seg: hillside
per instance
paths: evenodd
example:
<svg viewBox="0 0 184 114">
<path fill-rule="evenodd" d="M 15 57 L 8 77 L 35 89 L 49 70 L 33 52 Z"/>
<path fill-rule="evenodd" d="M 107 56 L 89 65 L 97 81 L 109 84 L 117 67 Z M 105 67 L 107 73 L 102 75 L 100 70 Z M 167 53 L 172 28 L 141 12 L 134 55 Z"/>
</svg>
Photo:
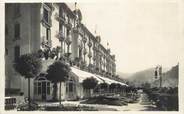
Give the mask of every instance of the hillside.
<svg viewBox="0 0 184 114">
<path fill-rule="evenodd" d="M 132 74 L 131 73 L 127 73 L 117 72 L 117 74 L 118 74 L 120 78 L 124 79 L 128 79 Z"/>
<path fill-rule="evenodd" d="M 148 83 L 146 82 L 151 83 L 154 81 L 154 68 L 150 68 L 148 69 L 134 73 L 128 78 L 127 79 L 130 83 L 130 85 L 139 86 L 141 86 L 142 83 Z"/>
<path fill-rule="evenodd" d="M 129 85 L 139 86 L 139 87 L 144 83 L 149 83 L 153 86 L 159 86 L 159 81 L 154 79 L 154 74 L 155 68 L 148 68 L 150 69 L 146 69 L 132 74 L 119 73 L 120 78 L 126 79 L 129 83 Z M 178 85 L 178 65 L 175 66 L 170 69 L 168 68 L 163 68 L 163 71 L 165 75 L 163 77 L 163 86 L 166 87 L 170 87 L 170 86 L 174 87 Z"/>
</svg>

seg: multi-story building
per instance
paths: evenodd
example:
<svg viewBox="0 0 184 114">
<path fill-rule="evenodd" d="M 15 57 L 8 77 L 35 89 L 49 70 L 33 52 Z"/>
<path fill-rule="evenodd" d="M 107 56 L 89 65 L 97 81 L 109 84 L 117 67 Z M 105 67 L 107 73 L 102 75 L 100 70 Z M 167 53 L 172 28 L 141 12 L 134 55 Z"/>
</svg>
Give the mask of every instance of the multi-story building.
<svg viewBox="0 0 184 114">
<path fill-rule="evenodd" d="M 5 58 L 5 79 L 6 89 L 9 94 L 11 91 L 24 92 L 24 95 L 27 96 L 27 81 L 23 78 L 14 70 L 13 65 L 19 56 L 27 53 L 31 53 L 41 51 L 49 51 L 58 50 L 57 58 L 64 58 L 64 60 L 71 63 L 72 71 L 75 75 L 71 76 L 67 82 L 62 84 L 62 99 L 74 99 L 78 97 L 84 96 L 83 90 L 81 84 L 82 80 L 80 77 L 80 72 L 86 75 L 82 77 L 88 77 L 96 75 L 106 77 L 115 77 L 116 73 L 115 55 L 111 55 L 110 49 L 105 49 L 103 45 L 100 42 L 102 37 L 98 36 L 94 36 L 81 21 L 82 19 L 82 14 L 80 10 L 76 9 L 73 11 L 69 8 L 67 4 L 63 3 L 9 3 L 5 5 Z M 51 99 L 52 95 L 52 86 L 51 82 L 47 80 L 42 74 L 33 79 L 31 85 L 31 97 L 35 99 Z M 54 59 L 49 59 L 45 60 L 42 60 L 43 66 L 43 70 L 46 71 L 47 67 L 54 62 Z M 94 74 L 89 73 L 90 72 Z"/>
</svg>

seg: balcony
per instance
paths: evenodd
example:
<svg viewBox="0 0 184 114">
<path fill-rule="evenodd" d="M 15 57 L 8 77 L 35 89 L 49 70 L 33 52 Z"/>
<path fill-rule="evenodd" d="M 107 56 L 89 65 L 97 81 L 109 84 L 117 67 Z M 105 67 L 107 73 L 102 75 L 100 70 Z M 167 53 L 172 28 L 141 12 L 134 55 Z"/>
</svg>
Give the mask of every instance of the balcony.
<svg viewBox="0 0 184 114">
<path fill-rule="evenodd" d="M 91 50 L 88 55 L 89 58 L 93 57 L 92 56 Z"/>
<path fill-rule="evenodd" d="M 60 21 L 60 18 L 58 13 L 54 13 L 56 14 L 54 15 L 56 20 L 59 21 Z"/>
<path fill-rule="evenodd" d="M 43 25 L 47 27 L 51 27 L 52 25 L 52 20 L 50 19 L 47 20 L 43 18 L 42 19 L 41 21 Z"/>
<path fill-rule="evenodd" d="M 88 45 L 91 49 L 92 45 L 92 42 L 90 41 L 89 40 Z"/>
<path fill-rule="evenodd" d="M 68 35 L 65 41 L 67 45 L 70 45 L 72 42 L 72 38 L 71 34 L 69 35 Z"/>
<path fill-rule="evenodd" d="M 88 54 L 87 53 L 86 47 L 85 49 L 84 47 L 83 54 L 84 55 Z"/>
<path fill-rule="evenodd" d="M 70 21 L 68 21 L 67 23 L 66 21 L 66 25 L 70 30 L 72 27 L 72 25 Z"/>
<path fill-rule="evenodd" d="M 42 38 L 42 43 L 41 41 L 42 47 L 50 48 L 51 46 L 51 42 L 45 39 L 44 35 Z"/>
<path fill-rule="evenodd" d="M 83 43 L 86 43 L 87 42 L 87 38 L 85 37 L 82 38 Z"/>
<path fill-rule="evenodd" d="M 77 27 L 74 27 L 73 30 L 74 33 L 78 33 L 79 32 Z"/>
<path fill-rule="evenodd" d="M 65 39 L 65 37 L 63 33 L 61 32 L 59 32 L 54 36 L 59 39 L 59 41 L 63 42 Z"/>
</svg>

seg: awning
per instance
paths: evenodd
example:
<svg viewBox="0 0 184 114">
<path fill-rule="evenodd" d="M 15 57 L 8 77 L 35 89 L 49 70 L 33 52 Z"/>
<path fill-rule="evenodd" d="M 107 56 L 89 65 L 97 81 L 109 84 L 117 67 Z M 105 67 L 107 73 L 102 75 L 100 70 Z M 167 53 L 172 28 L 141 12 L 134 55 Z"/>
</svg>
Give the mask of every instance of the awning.
<svg viewBox="0 0 184 114">
<path fill-rule="evenodd" d="M 108 84 L 116 83 L 120 84 L 124 86 L 129 86 L 127 84 L 114 80 L 104 77 L 100 76 L 101 75 L 96 75 L 97 77 L 103 80 Z"/>
<path fill-rule="evenodd" d="M 83 80 L 86 80 L 84 79 L 92 77 L 98 80 L 98 83 L 102 83 L 105 82 L 93 74 L 88 72 L 83 71 L 74 67 L 71 67 L 72 72 L 76 75 L 78 76 L 80 84 L 81 82 L 82 84 Z"/>
</svg>

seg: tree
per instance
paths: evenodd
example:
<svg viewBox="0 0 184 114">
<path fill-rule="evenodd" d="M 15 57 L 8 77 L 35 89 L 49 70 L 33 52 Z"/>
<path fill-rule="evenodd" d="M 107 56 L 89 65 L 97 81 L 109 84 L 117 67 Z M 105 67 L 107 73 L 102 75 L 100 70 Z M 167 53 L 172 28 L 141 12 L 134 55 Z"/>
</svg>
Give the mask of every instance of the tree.
<svg viewBox="0 0 184 114">
<path fill-rule="evenodd" d="M 105 83 L 102 83 L 99 85 L 100 89 L 104 89 L 102 90 L 107 91 L 108 87 L 108 84 L 104 82 Z"/>
<path fill-rule="evenodd" d="M 112 92 L 116 92 L 118 87 L 120 90 L 120 87 L 121 85 L 117 83 L 111 83 L 109 87 Z"/>
<path fill-rule="evenodd" d="M 97 80 L 93 77 L 89 77 L 91 78 L 85 78 L 87 79 L 83 80 L 82 84 L 85 90 L 86 89 L 94 91 L 92 90 L 97 86 L 98 82 L 98 80 Z M 91 97 L 91 93 L 90 91 L 90 95 Z"/>
<path fill-rule="evenodd" d="M 65 63 L 61 61 L 57 61 L 55 62 L 51 65 L 48 67 L 47 72 L 47 76 L 46 76 L 48 80 L 49 80 L 55 84 L 56 84 L 59 82 L 60 86 L 59 91 L 59 101 L 61 105 L 61 82 L 64 82 L 68 79 L 70 70 L 71 70 L 69 66 L 70 65 L 68 65 Z M 58 85 L 54 85 L 56 86 Z"/>
<path fill-rule="evenodd" d="M 42 66 L 41 61 L 42 60 L 37 57 L 37 54 L 24 54 L 26 55 L 22 55 L 15 61 L 14 66 L 15 70 L 23 76 L 24 78 L 28 79 L 28 94 L 29 108 L 30 106 L 30 78 L 32 78 L 38 75 L 40 72 Z"/>
</svg>

